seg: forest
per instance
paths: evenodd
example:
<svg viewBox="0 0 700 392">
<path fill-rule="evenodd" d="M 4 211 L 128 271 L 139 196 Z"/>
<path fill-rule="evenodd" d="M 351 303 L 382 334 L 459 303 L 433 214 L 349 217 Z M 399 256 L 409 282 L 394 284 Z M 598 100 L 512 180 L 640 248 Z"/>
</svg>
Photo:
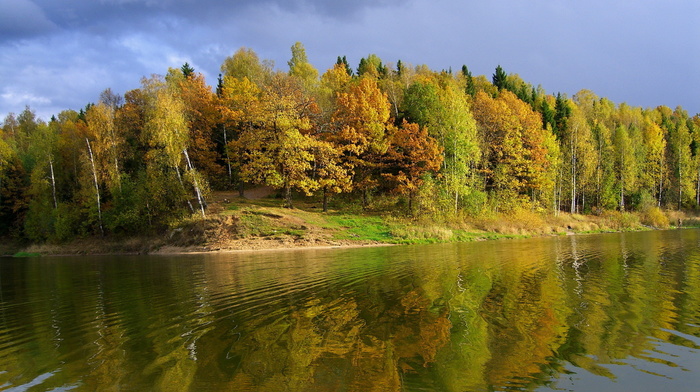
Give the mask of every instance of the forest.
<svg viewBox="0 0 700 392">
<path fill-rule="evenodd" d="M 78 237 L 158 233 L 181 219 L 207 216 L 207 200 L 215 191 L 242 191 L 247 187 L 263 185 L 277 189 L 286 206 L 292 208 L 299 199 L 314 200 L 324 210 L 352 205 L 413 217 L 450 220 L 496 212 L 504 214 L 524 209 L 541 214 L 600 214 L 606 211 L 638 211 L 695 210 L 700 208 L 700 115 L 690 116 L 682 107 L 643 108 L 614 103 L 585 89 L 572 96 L 550 94 L 498 66 L 491 77 L 473 75 L 465 65 L 459 70 L 431 70 L 426 65 L 387 64 L 374 54 L 361 59 L 356 70 L 342 56 L 322 75 L 309 61 L 302 43 L 293 44 L 287 70 L 279 70 L 246 47 L 225 58 L 215 87 L 188 64 L 141 80 L 141 87 L 119 95 L 108 89 L 79 111 L 65 110 L 44 122 L 28 107 L 18 114 L 7 114 L 0 129 L 0 235 L 36 242 L 62 242 Z"/>
</svg>

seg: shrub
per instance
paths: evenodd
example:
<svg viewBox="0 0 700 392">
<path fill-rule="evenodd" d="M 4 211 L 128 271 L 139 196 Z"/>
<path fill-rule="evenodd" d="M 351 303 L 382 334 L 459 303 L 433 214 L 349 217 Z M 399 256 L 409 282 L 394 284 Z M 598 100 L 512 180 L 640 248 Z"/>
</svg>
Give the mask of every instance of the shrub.
<svg viewBox="0 0 700 392">
<path fill-rule="evenodd" d="M 604 221 L 607 227 L 614 230 L 629 229 L 638 228 L 640 225 L 639 217 L 636 215 L 628 212 L 612 211 L 608 211 L 603 214 Z"/>
<path fill-rule="evenodd" d="M 641 220 L 644 225 L 650 226 L 656 228 L 668 228 L 670 225 L 669 218 L 657 207 L 650 207 L 645 210 L 642 215 Z"/>
</svg>

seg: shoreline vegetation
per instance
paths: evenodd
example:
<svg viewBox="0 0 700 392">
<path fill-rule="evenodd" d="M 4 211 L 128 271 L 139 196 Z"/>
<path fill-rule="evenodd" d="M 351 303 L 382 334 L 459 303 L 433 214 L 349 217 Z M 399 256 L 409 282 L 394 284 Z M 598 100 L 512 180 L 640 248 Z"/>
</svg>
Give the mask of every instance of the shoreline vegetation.
<svg viewBox="0 0 700 392">
<path fill-rule="evenodd" d="M 293 44 L 287 70 L 278 69 L 246 47 L 225 58 L 215 87 L 187 63 L 141 80 L 140 87 L 119 95 L 108 88 L 80 111 L 64 110 L 45 122 L 27 106 L 19 115 L 7 114 L 0 127 L 0 252 L 21 255 L 52 254 L 143 253 L 449 242 L 548 235 L 695 226 L 700 208 L 700 114 L 691 115 L 681 107 L 644 108 L 615 103 L 584 89 L 571 96 L 549 93 L 498 66 L 492 76 L 474 76 L 465 64 L 460 70 L 432 70 L 425 65 L 387 64 L 371 53 L 353 70 L 344 56 L 322 74 L 309 61 L 302 43 Z"/>
<path fill-rule="evenodd" d="M 374 211 L 349 212 L 341 210 L 320 211 L 317 200 L 300 197 L 296 209 L 285 208 L 283 199 L 273 194 L 266 198 L 250 199 L 237 197 L 230 193 L 220 192 L 210 205 L 208 218 L 195 215 L 181 221 L 170 230 L 160 235 L 124 237 L 93 237 L 77 239 L 64 243 L 23 244 L 4 238 L 0 247 L 0 256 L 30 257 L 45 256 L 104 255 L 152 254 L 158 255 L 308 250 L 437 243 L 463 242 L 632 231 L 700 227 L 700 217 L 677 211 L 667 211 L 661 216 L 651 217 L 635 212 L 607 212 L 598 216 L 561 213 L 557 216 L 550 213 L 523 211 L 452 221 L 435 222 L 435 220 L 385 214 Z"/>
</svg>

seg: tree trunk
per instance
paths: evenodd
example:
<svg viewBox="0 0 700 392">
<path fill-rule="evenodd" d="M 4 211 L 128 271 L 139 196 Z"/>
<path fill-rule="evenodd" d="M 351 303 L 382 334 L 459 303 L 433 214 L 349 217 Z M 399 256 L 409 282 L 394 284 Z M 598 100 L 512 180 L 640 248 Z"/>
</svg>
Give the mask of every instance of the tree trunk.
<svg viewBox="0 0 700 392">
<path fill-rule="evenodd" d="M 699 167 L 698 173 L 698 177 L 696 189 L 696 208 L 699 207 L 700 207 L 700 169 Z"/>
<path fill-rule="evenodd" d="M 576 181 L 576 153 L 574 147 L 574 139 L 571 142 L 571 206 L 570 211 L 572 214 L 576 213 L 576 189 L 577 186 Z"/>
<path fill-rule="evenodd" d="M 49 156 L 50 173 L 51 177 L 52 191 L 54 206 L 55 209 L 57 209 L 57 203 L 56 188 L 55 177 L 52 158 L 50 157 Z"/>
<path fill-rule="evenodd" d="M 119 169 L 117 156 L 115 155 L 114 161 L 115 167 L 115 175 L 116 175 L 119 189 L 120 193 L 122 191 L 122 187 L 121 182 Z M 116 155 L 116 150 L 115 153 Z"/>
<path fill-rule="evenodd" d="M 624 193 L 624 176 L 621 180 L 620 187 L 620 211 L 624 211 L 625 210 Z"/>
<path fill-rule="evenodd" d="M 226 127 L 224 125 L 223 129 L 224 143 L 224 148 L 226 159 L 228 172 L 229 180 L 229 184 L 233 184 L 232 169 L 228 148 L 227 135 Z"/>
<path fill-rule="evenodd" d="M 661 173 L 660 171 L 659 185 L 658 198 L 657 207 L 661 207 L 662 196 L 663 182 L 664 177 L 663 175 L 663 162 L 661 162 L 661 165 L 662 169 L 660 169 Z M 700 172 L 699 175 L 700 177 Z"/>
<path fill-rule="evenodd" d="M 88 138 L 86 138 L 87 147 L 88 147 L 89 156 L 91 164 L 93 176 L 96 193 L 96 201 L 98 212 L 98 221 L 101 235 L 104 236 L 104 231 L 102 222 L 101 209 L 101 203 L 100 196 L 99 185 L 96 172 L 96 168 L 92 151 L 90 143 Z"/>
<path fill-rule="evenodd" d="M 187 193 L 182 178 L 179 168 L 176 166 L 174 167 L 178 178 L 178 180 L 183 190 L 183 192 Z M 187 203 L 191 212 L 194 214 L 194 209 L 188 197 L 187 199 Z"/>
<path fill-rule="evenodd" d="M 323 191 L 323 212 L 327 212 L 328 210 L 328 193 L 326 188 L 324 186 Z"/>
<path fill-rule="evenodd" d="M 201 213 L 203 218 L 206 218 L 205 211 L 205 203 L 200 189 L 197 181 L 196 174 L 192 165 L 186 147 L 183 151 L 186 158 L 186 161 L 188 166 L 188 170 L 192 173 L 192 177 L 193 183 L 197 197 L 200 208 Z"/>
<path fill-rule="evenodd" d="M 682 161 L 681 148 L 679 144 L 678 151 L 678 209 L 680 212 L 682 205 Z"/>
<path fill-rule="evenodd" d="M 289 184 L 285 184 L 285 193 L 286 207 L 292 209 L 294 208 L 292 202 L 291 187 Z"/>
</svg>

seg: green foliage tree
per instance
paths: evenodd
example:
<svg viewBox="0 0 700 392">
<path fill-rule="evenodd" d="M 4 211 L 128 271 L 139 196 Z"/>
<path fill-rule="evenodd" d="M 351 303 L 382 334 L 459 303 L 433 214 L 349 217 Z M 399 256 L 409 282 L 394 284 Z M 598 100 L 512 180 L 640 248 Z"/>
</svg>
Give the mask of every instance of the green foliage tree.
<svg viewBox="0 0 700 392">
<path fill-rule="evenodd" d="M 309 91 L 313 91 L 316 87 L 318 83 L 318 70 L 311 65 L 308 60 L 304 46 L 300 42 L 296 42 L 291 48 L 292 56 L 288 63 L 289 67 L 289 74 L 292 76 L 300 79 L 304 87 Z"/>
<path fill-rule="evenodd" d="M 475 168 L 480 156 L 477 137 L 476 124 L 471 114 L 466 95 L 453 78 L 441 81 L 434 79 L 429 79 L 425 81 L 416 81 L 407 89 L 404 100 L 404 111 L 408 120 L 416 122 L 420 125 L 427 128 L 431 136 L 437 140 L 443 153 L 443 166 L 440 172 L 442 181 L 442 188 L 449 196 L 452 213 L 458 212 L 461 198 L 477 191 L 476 184 Z"/>
<path fill-rule="evenodd" d="M 272 77 L 274 65 L 270 60 L 261 60 L 253 50 L 248 48 L 240 48 L 231 56 L 226 58 L 221 66 L 221 70 L 224 75 L 237 78 L 246 78 L 260 87 Z"/>
</svg>

